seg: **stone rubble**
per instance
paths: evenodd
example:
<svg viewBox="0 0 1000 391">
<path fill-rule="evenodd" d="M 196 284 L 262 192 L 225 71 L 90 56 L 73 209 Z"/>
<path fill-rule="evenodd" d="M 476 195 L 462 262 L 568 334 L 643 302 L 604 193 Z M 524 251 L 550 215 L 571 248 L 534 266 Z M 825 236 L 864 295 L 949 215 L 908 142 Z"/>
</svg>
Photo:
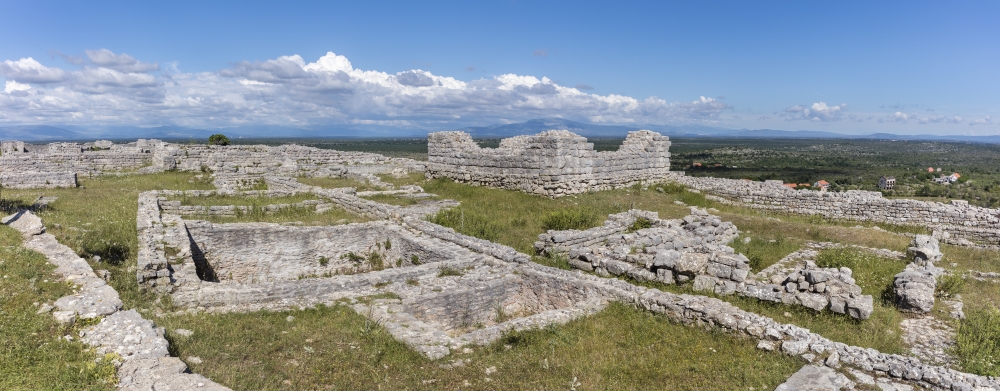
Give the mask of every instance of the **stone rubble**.
<svg viewBox="0 0 1000 391">
<path fill-rule="evenodd" d="M 567 254 L 571 267 L 605 276 L 627 276 L 639 281 L 655 281 L 667 284 L 691 282 L 695 291 L 709 291 L 722 295 L 736 294 L 779 303 L 801 305 L 820 311 L 826 309 L 860 319 L 867 319 L 873 310 L 873 297 L 861 294 L 861 289 L 852 278 L 850 269 L 823 269 L 808 261 L 799 262 L 779 277 L 774 268 L 761 275 L 750 275 L 749 260 L 726 245 L 738 235 L 737 227 L 693 206 L 690 215 L 681 220 L 661 220 L 655 212 L 634 210 L 609 216 L 602 226 L 583 231 L 576 230 L 552 231 L 540 235 L 535 245 L 536 251 L 550 255 Z M 629 232 L 631 226 L 641 220 L 648 222 L 650 227 Z M 804 253 L 796 252 L 791 257 L 798 257 Z M 816 251 L 809 249 L 811 256 L 815 257 Z M 788 265 L 787 260 L 778 265 Z"/>
<path fill-rule="evenodd" d="M 929 313 L 933 308 L 935 297 L 936 277 L 945 271 L 934 264 L 942 259 L 937 238 L 927 235 L 916 235 L 911 246 L 907 249 L 907 253 L 913 261 L 900 273 L 894 277 L 894 287 L 897 299 L 897 305 L 901 311 L 920 313 Z"/>
</svg>

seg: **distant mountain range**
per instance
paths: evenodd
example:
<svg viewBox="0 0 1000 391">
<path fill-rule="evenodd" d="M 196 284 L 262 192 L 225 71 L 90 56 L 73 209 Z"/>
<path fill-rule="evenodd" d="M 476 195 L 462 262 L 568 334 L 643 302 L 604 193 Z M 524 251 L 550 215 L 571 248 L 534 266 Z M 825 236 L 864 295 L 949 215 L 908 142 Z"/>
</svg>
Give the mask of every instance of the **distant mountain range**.
<svg viewBox="0 0 1000 391">
<path fill-rule="evenodd" d="M 133 140 L 139 138 L 180 139 L 206 139 L 210 134 L 223 133 L 230 137 L 265 138 L 389 138 L 426 137 L 426 131 L 379 126 L 352 125 L 303 128 L 263 125 L 216 129 L 202 129 L 177 126 L 163 126 L 151 128 L 129 127 L 114 127 L 95 130 L 72 126 L 57 127 L 44 125 L 10 126 L 0 125 L 0 140 L 42 141 L 111 139 L 116 140 Z M 498 138 L 534 134 L 547 130 L 564 129 L 588 137 L 622 138 L 630 131 L 645 129 L 653 130 L 672 137 L 757 138 L 920 140 L 939 141 L 957 141 L 987 143 L 1000 143 L 1000 135 L 989 136 L 937 135 L 905 135 L 882 133 L 855 135 L 830 132 L 803 130 L 792 131 L 763 129 L 754 130 L 713 127 L 696 125 L 683 126 L 650 125 L 640 126 L 590 124 L 555 118 L 546 118 L 516 123 L 487 126 L 459 128 L 478 138 Z"/>
</svg>

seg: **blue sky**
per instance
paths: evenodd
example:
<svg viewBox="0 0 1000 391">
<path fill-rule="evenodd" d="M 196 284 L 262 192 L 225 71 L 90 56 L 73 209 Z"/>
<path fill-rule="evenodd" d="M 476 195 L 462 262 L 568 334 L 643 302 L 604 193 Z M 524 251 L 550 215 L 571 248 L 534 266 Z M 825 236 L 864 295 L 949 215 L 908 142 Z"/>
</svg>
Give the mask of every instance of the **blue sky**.
<svg viewBox="0 0 1000 391">
<path fill-rule="evenodd" d="M 262 124 L 291 126 L 364 125 L 433 130 L 552 117 L 599 123 L 694 125 L 736 128 L 802 129 L 860 133 L 1000 134 L 1000 78 L 997 71 L 1000 58 L 1000 2 L 760 2 L 358 2 L 102 2 L 0 1 L 0 72 L 5 88 L 0 94 L 0 124 L 78 125 L 83 127 L 176 125 L 207 128 Z"/>
</svg>

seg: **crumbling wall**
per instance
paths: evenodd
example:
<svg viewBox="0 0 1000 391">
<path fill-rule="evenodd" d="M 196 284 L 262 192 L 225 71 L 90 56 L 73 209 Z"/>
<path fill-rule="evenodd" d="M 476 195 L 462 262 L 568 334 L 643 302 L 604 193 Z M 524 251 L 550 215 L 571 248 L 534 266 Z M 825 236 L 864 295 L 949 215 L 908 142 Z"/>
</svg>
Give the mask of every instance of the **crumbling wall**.
<svg viewBox="0 0 1000 391">
<path fill-rule="evenodd" d="M 664 179 L 669 171 L 669 138 L 648 130 L 630 132 L 618 151 L 596 152 L 586 138 L 564 130 L 553 130 L 530 136 L 520 136 L 502 140 L 499 149 L 480 148 L 467 133 L 457 131 L 432 133 L 428 135 L 428 165 L 426 173 L 431 178 L 446 177 L 461 182 L 484 186 L 516 190 L 553 197 L 579 193 L 625 187 L 641 182 Z"/>
<path fill-rule="evenodd" d="M 753 208 L 801 214 L 820 215 L 828 218 L 897 224 L 926 226 L 940 232 L 940 238 L 949 244 L 1000 246 L 1000 209 L 985 208 L 968 205 L 967 201 L 955 200 L 950 204 L 904 199 L 886 199 L 881 193 L 866 191 L 826 192 L 791 189 L 780 185 L 742 180 L 676 175 L 672 179 L 691 188 L 712 193 L 717 201 L 737 204 Z"/>
</svg>

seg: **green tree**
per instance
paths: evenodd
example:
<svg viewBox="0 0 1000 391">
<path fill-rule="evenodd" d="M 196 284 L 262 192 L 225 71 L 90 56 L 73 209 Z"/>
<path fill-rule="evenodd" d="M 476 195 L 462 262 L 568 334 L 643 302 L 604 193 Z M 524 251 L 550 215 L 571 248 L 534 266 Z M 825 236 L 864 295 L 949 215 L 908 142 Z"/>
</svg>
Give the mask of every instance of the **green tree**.
<svg viewBox="0 0 1000 391">
<path fill-rule="evenodd" d="M 208 142 L 209 145 L 220 145 L 224 146 L 232 144 L 226 135 L 220 134 L 214 134 L 209 137 Z"/>
</svg>

